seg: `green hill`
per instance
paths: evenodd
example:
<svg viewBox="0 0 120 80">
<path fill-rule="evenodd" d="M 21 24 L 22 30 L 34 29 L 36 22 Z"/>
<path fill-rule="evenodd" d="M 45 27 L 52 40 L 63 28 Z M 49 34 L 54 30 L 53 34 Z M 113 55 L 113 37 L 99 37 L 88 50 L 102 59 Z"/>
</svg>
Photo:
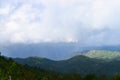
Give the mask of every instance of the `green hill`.
<svg viewBox="0 0 120 80">
<path fill-rule="evenodd" d="M 120 74 L 120 61 L 118 60 L 106 61 L 102 59 L 97 59 L 91 58 L 81 55 L 77 56 L 71 58 L 67 60 L 57 61 L 53 61 L 48 59 L 42 58 L 42 59 L 31 57 L 23 59 L 15 59 L 15 61 L 21 64 L 26 64 L 31 66 L 35 66 L 48 71 L 53 71 L 63 73 L 72 74 L 70 73 L 75 73 L 85 75 L 90 73 L 98 75 L 101 75 L 105 74 L 111 76 L 116 74 Z"/>
<path fill-rule="evenodd" d="M 79 55 L 81 56 L 76 56 L 67 60 L 59 61 L 53 61 L 48 59 L 36 57 L 31 57 L 24 59 L 20 59 L 20 57 L 18 61 L 22 61 L 21 62 L 21 64 L 15 63 L 18 62 L 16 58 L 16 62 L 13 61 L 12 58 L 8 58 L 1 56 L 0 57 L 0 80 L 120 80 L 120 68 L 119 70 L 120 65 L 120 61 L 117 61 L 105 62 L 101 60 L 93 59 L 83 56 Z M 28 66 L 26 65 L 21 65 L 23 64 L 28 64 L 28 65 L 33 64 L 31 65 L 34 66 L 34 64 L 39 65 L 36 67 L 41 67 L 42 69 Z M 107 75 L 111 75 L 114 77 L 107 77 Z M 56 73 L 58 72 L 62 72 L 61 73 Z M 104 73 L 103 77 L 101 74 L 103 74 Z M 45 71 L 46 69 L 48 71 Z M 64 74 L 61 74 L 63 72 Z M 54 71 L 55 71 L 57 72 L 53 72 Z M 27 63 L 29 62 L 29 64 Z M 44 68 L 45 70 L 43 70 Z M 68 73 L 66 74 L 64 73 Z M 51 70 L 53 71 L 50 71 Z M 117 74 L 119 75 L 116 75 Z M 83 76 L 84 75 L 86 76 Z M 96 75 L 98 76 L 95 76 Z M 113 76 L 114 75 L 116 76 Z"/>
<path fill-rule="evenodd" d="M 92 58 L 101 59 L 110 59 L 108 60 L 113 59 L 119 59 L 120 55 L 120 52 L 112 51 L 98 50 L 92 50 L 82 55 Z"/>
<path fill-rule="evenodd" d="M 55 77 L 53 76 L 57 76 L 57 73 L 46 71 L 43 70 L 38 68 L 30 67 L 26 65 L 22 65 L 17 63 L 12 60 L 12 58 L 6 58 L 2 56 L 0 56 L 0 80 L 47 80 L 48 77 L 46 76 L 51 76 L 51 79 Z"/>
<path fill-rule="evenodd" d="M 82 75 L 76 74 L 60 74 L 55 72 L 47 71 L 37 68 L 28 66 L 26 65 L 19 64 L 13 61 L 12 58 L 8 58 L 1 56 L 0 57 L 0 80 L 83 80 L 85 79 L 80 76 Z M 36 58 L 35 56 L 34 59 Z M 93 78 L 94 80 L 94 75 Z"/>
</svg>

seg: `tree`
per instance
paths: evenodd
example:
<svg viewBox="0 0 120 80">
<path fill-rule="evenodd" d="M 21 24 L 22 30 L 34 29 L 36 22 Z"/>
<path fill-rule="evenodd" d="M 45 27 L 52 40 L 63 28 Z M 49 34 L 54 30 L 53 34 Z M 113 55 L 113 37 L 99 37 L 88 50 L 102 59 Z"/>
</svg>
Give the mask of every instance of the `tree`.
<svg viewBox="0 0 120 80">
<path fill-rule="evenodd" d="M 89 74 L 85 76 L 84 79 L 85 80 L 98 80 L 98 76 L 97 78 L 96 76 L 92 74 Z"/>
<path fill-rule="evenodd" d="M 46 77 L 44 77 L 40 80 L 48 80 L 48 78 Z"/>
<path fill-rule="evenodd" d="M 0 57 L 2 55 L 1 51 L 0 53 Z"/>
<path fill-rule="evenodd" d="M 120 80 L 120 75 L 115 75 L 114 77 L 113 75 L 113 80 Z"/>
</svg>

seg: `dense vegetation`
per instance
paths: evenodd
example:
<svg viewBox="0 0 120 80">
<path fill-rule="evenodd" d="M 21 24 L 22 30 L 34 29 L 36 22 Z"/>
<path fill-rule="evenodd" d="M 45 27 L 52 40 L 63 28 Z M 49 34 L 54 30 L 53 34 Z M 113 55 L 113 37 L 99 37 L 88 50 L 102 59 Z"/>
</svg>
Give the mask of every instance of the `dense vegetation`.
<svg viewBox="0 0 120 80">
<path fill-rule="evenodd" d="M 30 67 L 26 65 L 16 64 L 18 63 L 14 62 L 11 58 L 6 58 L 2 56 L 0 58 L 0 80 L 49 80 L 46 78 L 50 77 L 55 76 L 58 74 L 51 72 L 46 71 L 36 68 Z"/>
<path fill-rule="evenodd" d="M 18 64 L 15 62 L 10 58 L 6 58 L 2 56 L 0 56 L 0 80 L 120 80 L 120 76 L 118 75 L 112 77 L 108 77 L 104 75 L 100 76 L 99 77 L 92 74 L 89 74 L 85 76 L 81 76 L 80 74 L 59 74 L 54 72 L 46 71 L 43 70 L 38 68 L 32 67 L 28 67 L 30 66 Z"/>
<path fill-rule="evenodd" d="M 115 74 L 120 75 L 120 60 L 113 60 L 107 61 L 102 59 L 98 59 L 90 58 L 85 56 L 79 55 L 80 56 L 76 56 L 67 60 L 57 61 L 50 60 L 45 58 L 34 57 L 24 58 L 26 59 L 18 58 L 14 60 L 17 62 L 23 64 L 28 64 L 26 65 L 32 66 L 39 67 L 39 68 L 47 70 L 52 71 L 63 73 L 78 73 L 84 75 L 91 73 L 93 74 L 100 75 L 106 74 L 108 76 L 117 75 Z"/>
</svg>

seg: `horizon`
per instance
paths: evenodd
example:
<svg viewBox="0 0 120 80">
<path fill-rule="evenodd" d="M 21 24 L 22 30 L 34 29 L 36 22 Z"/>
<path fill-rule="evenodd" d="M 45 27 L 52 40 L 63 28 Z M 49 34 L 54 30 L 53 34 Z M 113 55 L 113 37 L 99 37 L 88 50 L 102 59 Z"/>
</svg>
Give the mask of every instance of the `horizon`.
<svg viewBox="0 0 120 80">
<path fill-rule="evenodd" d="M 46 57 L 52 59 L 62 59 L 70 57 L 76 55 L 75 51 L 76 52 L 82 51 L 83 48 L 91 47 L 91 48 L 96 47 L 103 46 L 119 46 L 120 44 L 120 22 L 119 24 L 120 18 L 120 11 L 119 9 L 120 5 L 120 1 L 118 0 L 26 0 L 28 1 L 22 0 L 11 0 L 9 1 L 5 0 L 1 0 L 0 3 L 0 50 L 7 56 L 18 57 L 22 57 L 33 56 L 31 55 Z"/>
<path fill-rule="evenodd" d="M 92 50 L 100 50 L 111 51 L 120 52 L 120 45 L 108 46 L 84 46 L 85 47 L 78 45 L 80 44 L 66 43 L 48 43 L 50 44 L 46 43 L 42 43 L 40 44 L 16 44 L 15 46 L 15 44 L 7 46 L 2 47 L 0 51 L 3 53 L 1 54 L 8 57 L 19 58 L 25 58 L 29 57 L 36 56 L 43 58 L 46 58 L 54 60 L 61 60 L 68 59 L 77 55 L 80 55 Z"/>
</svg>

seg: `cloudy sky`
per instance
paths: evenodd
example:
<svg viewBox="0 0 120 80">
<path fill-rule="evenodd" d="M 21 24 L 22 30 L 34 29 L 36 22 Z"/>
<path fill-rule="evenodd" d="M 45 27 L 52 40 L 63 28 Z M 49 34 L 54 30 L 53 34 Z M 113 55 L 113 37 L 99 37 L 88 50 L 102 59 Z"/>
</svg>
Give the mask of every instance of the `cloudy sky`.
<svg viewBox="0 0 120 80">
<path fill-rule="evenodd" d="M 67 42 L 65 43 L 73 42 L 77 43 L 77 42 L 83 45 L 116 45 L 120 44 L 120 8 L 120 1 L 118 0 L 0 0 L 0 44 L 2 45 L 6 44 L 25 43 L 33 43 L 52 42 Z"/>
</svg>

